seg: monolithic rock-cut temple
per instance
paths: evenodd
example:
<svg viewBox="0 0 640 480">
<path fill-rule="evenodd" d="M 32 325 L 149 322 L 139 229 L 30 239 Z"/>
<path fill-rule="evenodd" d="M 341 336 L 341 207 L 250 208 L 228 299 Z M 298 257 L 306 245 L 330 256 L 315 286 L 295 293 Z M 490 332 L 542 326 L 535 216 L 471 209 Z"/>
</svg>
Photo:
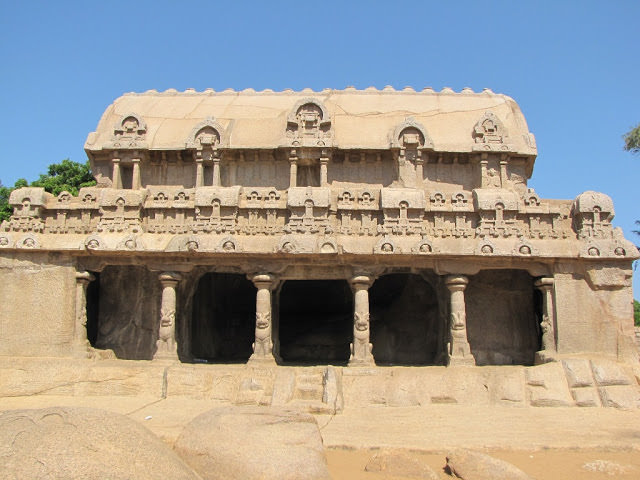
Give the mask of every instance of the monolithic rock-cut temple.
<svg viewBox="0 0 640 480">
<path fill-rule="evenodd" d="M 84 145 L 98 184 L 73 196 L 66 192 L 54 196 L 39 188 L 21 188 L 12 193 L 13 216 L 0 228 L 0 358 L 9 377 L 0 383 L 0 394 L 30 387 L 30 377 L 11 369 L 9 358 L 27 363 L 30 372 L 63 362 L 75 373 L 42 374 L 36 383 L 53 391 L 66 391 L 56 381 L 76 382 L 74 393 L 100 394 L 94 380 L 124 370 L 139 380 L 111 380 L 112 389 L 135 393 L 157 383 L 162 395 L 193 395 L 244 403 L 335 402 L 397 404 L 433 402 L 512 402 L 536 405 L 637 406 L 638 384 L 632 372 L 638 363 L 633 330 L 631 267 L 639 252 L 611 223 L 614 213 L 611 198 L 589 190 L 570 200 L 542 199 L 528 184 L 537 154 L 535 139 L 515 101 L 492 91 L 385 89 L 318 91 L 152 91 L 122 95 L 109 106 Z"/>
</svg>

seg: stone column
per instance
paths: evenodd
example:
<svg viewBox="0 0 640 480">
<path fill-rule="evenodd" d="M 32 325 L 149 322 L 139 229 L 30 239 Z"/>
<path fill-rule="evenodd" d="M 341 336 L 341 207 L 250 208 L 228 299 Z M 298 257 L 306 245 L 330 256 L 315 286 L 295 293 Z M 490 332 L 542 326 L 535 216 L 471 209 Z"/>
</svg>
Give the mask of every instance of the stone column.
<svg viewBox="0 0 640 480">
<path fill-rule="evenodd" d="M 329 158 L 327 157 L 321 157 L 320 160 L 320 186 L 325 188 L 328 184 L 328 164 Z"/>
<path fill-rule="evenodd" d="M 204 173 L 202 153 L 203 152 L 199 151 L 195 153 L 196 175 L 195 188 L 204 187 Z"/>
<path fill-rule="evenodd" d="M 220 158 L 214 156 L 213 159 L 213 176 L 212 185 L 215 186 L 220 186 L 221 184 L 220 163 Z"/>
<path fill-rule="evenodd" d="M 290 177 L 289 188 L 292 188 L 297 186 L 297 157 L 295 153 L 295 151 L 292 151 L 289 159 L 290 163 Z"/>
<path fill-rule="evenodd" d="M 507 165 L 508 163 L 506 154 L 503 154 L 499 163 L 500 167 L 501 188 L 507 188 Z"/>
<path fill-rule="evenodd" d="M 140 160 L 139 158 L 135 158 L 131 160 L 133 164 L 132 181 L 132 189 L 137 190 L 141 188 L 141 179 L 140 164 Z"/>
<path fill-rule="evenodd" d="M 416 179 L 418 187 L 422 186 L 423 184 L 424 179 L 423 168 L 423 163 L 422 152 L 418 149 L 417 154 L 415 161 L 416 169 Z"/>
<path fill-rule="evenodd" d="M 253 345 L 253 353 L 249 359 L 249 363 L 259 363 L 276 364 L 273 352 L 272 325 L 272 290 L 276 287 L 277 283 L 275 276 L 267 273 L 253 275 L 250 279 L 257 288 L 256 301 L 256 315 L 255 338 Z"/>
<path fill-rule="evenodd" d="M 445 280 L 445 283 L 450 292 L 450 330 L 449 357 L 449 365 L 475 365 L 475 360 L 471 353 L 467 337 L 466 320 L 466 312 L 464 291 L 468 283 L 467 277 L 462 275 L 448 275 Z"/>
<path fill-rule="evenodd" d="M 87 306 L 86 295 L 88 284 L 96 278 L 88 271 L 79 271 L 75 273 L 76 283 L 76 298 L 75 307 L 76 307 L 73 350 L 76 355 L 84 357 L 88 356 L 90 345 L 87 336 L 87 331 L 86 327 L 87 321 Z"/>
<path fill-rule="evenodd" d="M 122 180 L 120 168 L 120 158 L 112 158 L 112 184 L 113 188 L 118 189 L 122 189 Z"/>
<path fill-rule="evenodd" d="M 481 188 L 482 188 L 486 187 L 488 183 L 487 179 L 488 175 L 488 161 L 487 157 L 488 157 L 486 153 L 482 153 L 480 156 L 481 160 L 480 159 L 481 175 Z"/>
<path fill-rule="evenodd" d="M 176 302 L 176 286 L 181 279 L 181 275 L 174 272 L 163 272 L 158 276 L 162 286 L 162 296 L 161 303 L 159 332 L 156 344 L 157 350 L 153 358 L 155 360 L 178 360 L 177 349 L 177 344 L 175 336 Z"/>
<path fill-rule="evenodd" d="M 359 275 L 351 278 L 350 282 L 354 295 L 354 313 L 353 342 L 350 346 L 351 350 L 351 354 L 348 365 L 351 366 L 373 366 L 375 363 L 372 353 L 372 345 L 370 342 L 370 329 L 369 296 L 368 291 L 374 280 L 369 276 L 363 275 Z"/>
<path fill-rule="evenodd" d="M 541 347 L 541 351 L 536 352 L 534 360 L 535 364 L 540 364 L 554 361 L 557 353 L 557 348 L 555 336 L 555 324 L 554 285 L 554 279 L 551 277 L 544 277 L 537 280 L 534 284 L 537 289 L 541 291 L 543 298 L 542 318 L 540 326 L 542 331 Z"/>
</svg>

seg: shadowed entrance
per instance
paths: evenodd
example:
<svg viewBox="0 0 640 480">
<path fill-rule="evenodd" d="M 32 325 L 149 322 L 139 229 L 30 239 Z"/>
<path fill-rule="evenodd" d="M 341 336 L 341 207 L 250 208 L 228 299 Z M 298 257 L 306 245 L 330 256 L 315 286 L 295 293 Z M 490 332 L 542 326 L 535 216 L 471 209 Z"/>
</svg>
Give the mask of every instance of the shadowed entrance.
<svg viewBox="0 0 640 480">
<path fill-rule="evenodd" d="M 506 364 L 533 365 L 535 352 L 540 349 L 541 335 L 539 326 L 542 297 L 534 288 L 534 278 L 525 270 L 504 269 L 506 270 L 484 270 L 469 278 L 469 283 L 465 293 L 466 304 L 468 340 L 477 365 L 501 365 Z"/>
<path fill-rule="evenodd" d="M 207 273 L 200 278 L 193 300 L 191 331 L 191 355 L 196 361 L 217 362 L 246 362 L 251 354 L 254 339 L 256 290 L 253 284 L 244 275 L 225 273 Z"/>
<path fill-rule="evenodd" d="M 399 273 L 381 276 L 375 281 L 369 291 L 371 322 L 371 341 L 373 345 L 373 355 L 378 365 L 425 365 L 444 364 L 442 343 L 443 325 L 439 311 L 437 291 L 419 275 Z"/>
<path fill-rule="evenodd" d="M 353 326 L 353 302 L 351 289 L 345 280 L 310 280 L 306 281 L 288 280 L 282 287 L 279 298 L 279 324 L 280 356 L 284 362 L 308 364 L 346 364 L 349 358 Z"/>
</svg>

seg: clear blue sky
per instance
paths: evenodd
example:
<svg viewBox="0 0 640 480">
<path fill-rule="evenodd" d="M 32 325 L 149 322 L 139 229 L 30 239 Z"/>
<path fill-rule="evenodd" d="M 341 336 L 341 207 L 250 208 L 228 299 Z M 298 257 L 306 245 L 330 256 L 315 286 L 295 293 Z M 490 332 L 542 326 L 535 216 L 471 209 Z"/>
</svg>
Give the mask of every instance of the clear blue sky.
<svg viewBox="0 0 640 480">
<path fill-rule="evenodd" d="M 135 91 L 196 88 L 313 89 L 375 86 L 452 88 L 458 91 L 467 85 L 477 91 L 485 87 L 511 96 L 519 103 L 537 140 L 539 154 L 530 185 L 545 198 L 573 198 L 584 190 L 603 191 L 613 197 L 617 214 L 614 222 L 636 243 L 640 238 L 631 233 L 640 214 L 640 157 L 623 152 L 621 135 L 640 121 L 640 1 L 490 1 L 439 2 L 367 1 L 223 2 L 209 1 L 41 2 L 0 0 L 0 138 L 2 145 L 0 180 L 10 186 L 20 177 L 34 180 L 51 163 L 67 158 L 84 162 L 83 143 L 107 105 L 124 92 Z M 640 296 L 640 278 L 636 272 L 636 297 Z"/>
</svg>

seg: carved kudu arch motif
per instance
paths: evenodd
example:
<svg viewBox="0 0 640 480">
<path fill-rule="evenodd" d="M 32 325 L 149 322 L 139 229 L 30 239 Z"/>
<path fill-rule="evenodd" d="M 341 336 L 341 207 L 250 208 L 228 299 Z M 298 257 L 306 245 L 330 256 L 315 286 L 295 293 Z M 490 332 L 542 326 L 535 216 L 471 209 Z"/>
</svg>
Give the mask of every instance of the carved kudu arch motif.
<svg viewBox="0 0 640 480">
<path fill-rule="evenodd" d="M 327 140 L 331 138 L 331 120 L 325 106 L 318 100 L 311 98 L 306 98 L 298 101 L 293 108 L 287 118 L 286 136 L 290 138 L 293 145 L 312 146 L 327 146 Z"/>
<path fill-rule="evenodd" d="M 146 138 L 147 128 L 146 122 L 136 113 L 131 112 L 121 116 L 114 126 L 114 131 L 112 139 L 112 147 L 117 148 L 145 148 L 144 142 Z"/>
<path fill-rule="evenodd" d="M 202 150 L 208 148 L 214 149 L 224 144 L 226 140 L 224 136 L 225 132 L 225 128 L 212 117 L 209 117 L 195 126 L 188 137 L 185 146 L 190 149 Z"/>
<path fill-rule="evenodd" d="M 398 125 L 394 130 L 392 134 L 391 144 L 391 148 L 410 149 L 419 149 L 421 150 L 434 148 L 433 142 L 423 125 L 416 121 L 412 117 L 408 117 L 405 121 Z"/>
<path fill-rule="evenodd" d="M 509 140 L 508 132 L 501 120 L 496 115 L 491 112 L 485 112 L 483 116 L 479 119 L 474 128 L 473 135 L 475 143 L 483 143 L 488 144 L 495 143 L 500 144 L 505 143 Z"/>
</svg>

